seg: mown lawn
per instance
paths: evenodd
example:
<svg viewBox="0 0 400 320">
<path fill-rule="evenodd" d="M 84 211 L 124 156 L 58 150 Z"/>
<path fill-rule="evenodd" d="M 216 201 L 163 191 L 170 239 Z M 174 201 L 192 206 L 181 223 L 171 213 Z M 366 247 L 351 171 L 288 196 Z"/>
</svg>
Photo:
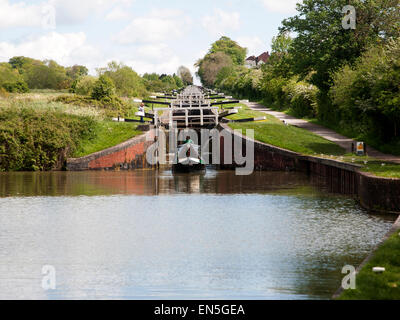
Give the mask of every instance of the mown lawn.
<svg viewBox="0 0 400 320">
<path fill-rule="evenodd" d="M 107 121 L 101 121 L 103 122 L 98 122 L 94 129 L 94 133 L 91 138 L 81 141 L 80 145 L 76 152 L 72 155 L 76 158 L 86 156 L 99 151 L 115 146 L 143 133 L 137 129 L 137 124 L 129 123 L 122 123 Z"/>
<path fill-rule="evenodd" d="M 232 105 L 224 105 L 225 109 L 231 109 L 236 106 L 238 106 L 242 108 L 238 109 L 238 113 L 227 117 L 226 118 L 230 120 L 240 120 L 244 119 L 257 118 L 264 117 L 267 115 L 264 113 L 259 111 L 255 111 L 251 109 L 244 104 L 236 104 Z"/>
<path fill-rule="evenodd" d="M 312 133 L 306 130 L 291 126 L 286 126 L 277 119 L 272 116 L 263 113 L 263 116 L 266 116 L 267 120 L 258 122 L 234 123 L 228 125 L 233 129 L 253 129 L 256 140 L 282 148 L 307 155 L 321 155 L 321 154 L 338 156 L 345 154 L 345 150 L 336 144 Z"/>
<path fill-rule="evenodd" d="M 356 290 L 346 290 L 339 298 L 339 300 L 400 300 L 400 231 L 397 231 L 376 251 L 371 261 L 361 270 L 356 279 Z M 381 274 L 375 273 L 371 270 L 375 267 L 382 267 L 387 268 L 385 272 Z"/>
</svg>

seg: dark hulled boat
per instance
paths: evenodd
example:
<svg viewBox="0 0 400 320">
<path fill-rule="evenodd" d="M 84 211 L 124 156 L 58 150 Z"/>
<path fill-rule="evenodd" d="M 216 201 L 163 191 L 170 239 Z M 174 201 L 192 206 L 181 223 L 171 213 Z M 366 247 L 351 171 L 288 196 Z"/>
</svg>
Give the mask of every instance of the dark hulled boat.
<svg viewBox="0 0 400 320">
<path fill-rule="evenodd" d="M 173 168 L 173 172 L 186 173 L 204 171 L 206 170 L 206 165 L 200 154 L 200 146 L 196 145 L 191 141 L 189 141 L 184 144 L 179 146 L 175 156 Z"/>
</svg>

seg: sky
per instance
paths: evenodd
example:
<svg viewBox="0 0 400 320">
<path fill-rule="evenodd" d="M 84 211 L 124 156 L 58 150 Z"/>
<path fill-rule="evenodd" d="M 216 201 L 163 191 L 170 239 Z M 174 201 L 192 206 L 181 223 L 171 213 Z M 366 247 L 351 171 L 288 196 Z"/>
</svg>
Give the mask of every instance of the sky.
<svg viewBox="0 0 400 320">
<path fill-rule="evenodd" d="M 227 36 L 238 42 L 242 46 L 248 48 L 248 55 L 258 55 L 265 51 L 269 51 L 272 37 L 277 35 L 282 20 L 295 14 L 296 0 L 203 0 L 199 1 L 187 0 L 34 0 L 30 1 L 10 0 L 0 0 L 0 61 L 4 62 L 15 56 L 26 56 L 41 60 L 52 59 L 65 66 L 80 64 L 87 66 L 92 74 L 96 74 L 96 68 L 106 66 L 111 60 L 122 62 L 141 74 L 154 72 L 171 74 L 176 72 L 180 65 L 184 65 L 195 71 L 194 63 L 205 55 L 211 44 L 222 36 Z"/>
</svg>

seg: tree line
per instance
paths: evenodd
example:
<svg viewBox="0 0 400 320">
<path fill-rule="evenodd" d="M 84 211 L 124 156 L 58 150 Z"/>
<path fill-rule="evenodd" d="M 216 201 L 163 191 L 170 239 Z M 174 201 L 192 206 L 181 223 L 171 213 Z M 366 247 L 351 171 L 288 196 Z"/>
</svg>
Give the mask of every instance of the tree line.
<svg viewBox="0 0 400 320">
<path fill-rule="evenodd" d="M 260 67 L 248 70 L 244 65 L 246 50 L 227 37 L 223 37 L 212 45 L 205 57 L 197 62 L 198 74 L 204 86 L 221 90 L 242 98 L 262 101 L 267 105 L 280 110 L 286 110 L 299 117 L 316 118 L 319 122 L 353 138 L 362 139 L 386 152 L 400 154 L 400 4 L 400 0 L 352 0 L 350 4 L 356 8 L 356 29 L 345 29 L 342 24 L 344 16 L 341 9 L 348 4 L 347 0 L 305 0 L 297 6 L 297 14 L 283 21 L 278 34 L 273 40 L 271 56 L 268 62 Z"/>
<path fill-rule="evenodd" d="M 34 89 L 68 90 L 72 93 L 91 96 L 95 85 L 101 85 L 99 81 L 100 77 L 109 79 L 115 89 L 115 94 L 119 96 L 130 97 L 142 97 L 147 95 L 151 92 L 163 92 L 181 88 L 186 85 L 194 83 L 190 70 L 183 66 L 178 69 L 177 74 L 169 75 L 165 74 L 147 73 L 141 76 L 130 67 L 114 61 L 109 63 L 106 68 L 97 68 L 97 77 L 89 75 L 89 71 L 87 67 L 80 65 L 75 65 L 71 67 L 63 67 L 53 60 L 38 60 L 27 57 L 20 56 L 11 58 L 8 62 L 0 63 L 0 90 L 4 92 L 13 93 L 24 93 Z"/>
</svg>

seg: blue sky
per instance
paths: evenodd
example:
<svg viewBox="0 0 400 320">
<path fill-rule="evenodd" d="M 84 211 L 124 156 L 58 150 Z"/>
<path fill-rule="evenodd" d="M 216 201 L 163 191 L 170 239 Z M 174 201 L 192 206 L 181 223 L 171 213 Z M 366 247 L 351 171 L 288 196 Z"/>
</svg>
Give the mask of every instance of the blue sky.
<svg viewBox="0 0 400 320">
<path fill-rule="evenodd" d="M 117 60 L 132 67 L 141 74 L 145 72 L 174 73 L 180 65 L 186 65 L 194 71 L 194 63 L 206 53 L 212 43 L 223 35 L 230 37 L 249 49 L 248 55 L 261 54 L 264 50 L 269 50 L 272 37 L 276 35 L 282 19 L 294 15 L 296 0 L 250 0 L 246 1 L 232 0 L 205 0 L 201 1 L 183 0 L 67 0 L 35 0 L 31 1 L 9 0 L 0 0 L 0 61 L 7 61 L 11 56 L 22 55 L 40 59 L 53 59 L 63 65 L 84 64 L 90 68 L 91 73 L 95 73 L 95 68 L 105 66 L 110 60 Z"/>
</svg>

